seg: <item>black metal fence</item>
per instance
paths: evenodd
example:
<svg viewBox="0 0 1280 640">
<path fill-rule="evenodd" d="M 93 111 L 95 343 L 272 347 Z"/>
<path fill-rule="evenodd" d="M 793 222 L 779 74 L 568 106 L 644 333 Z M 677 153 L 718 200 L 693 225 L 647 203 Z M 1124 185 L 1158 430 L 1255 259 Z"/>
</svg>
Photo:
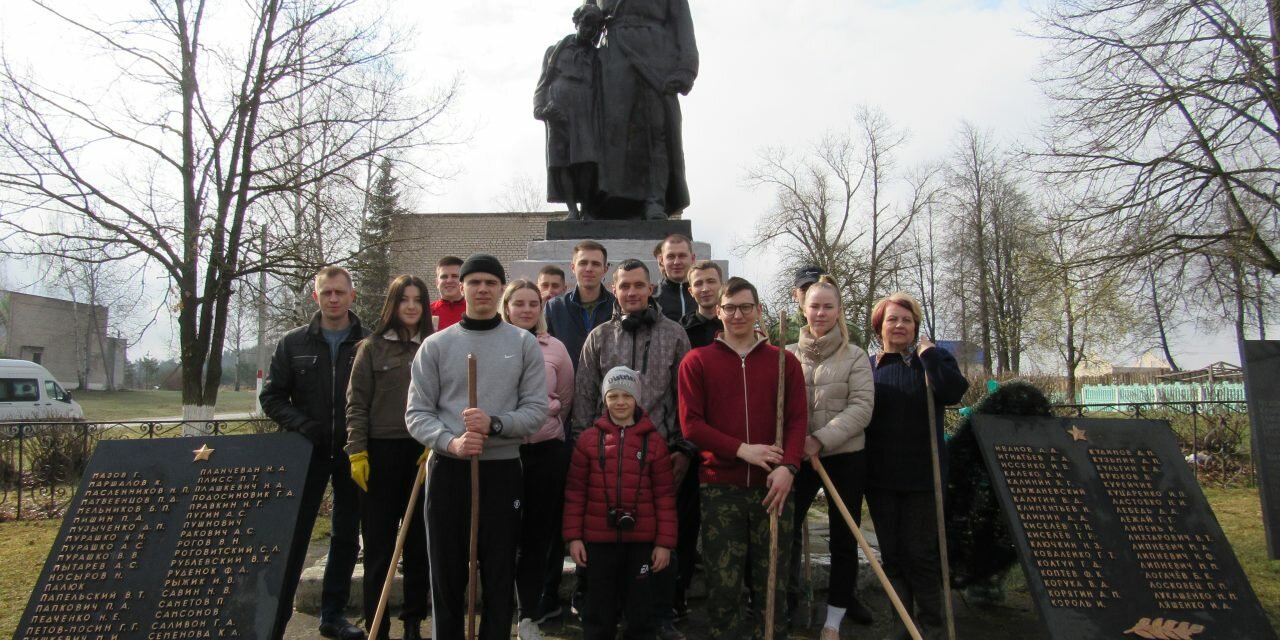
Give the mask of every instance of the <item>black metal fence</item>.
<svg viewBox="0 0 1280 640">
<path fill-rule="evenodd" d="M 1051 406 L 1055 414 L 1064 417 L 1123 418 L 1166 420 L 1200 483 L 1227 486 L 1243 484 L 1251 486 L 1255 483 L 1253 454 L 1249 434 L 1249 421 L 1246 402 L 1241 400 L 1206 400 L 1099 404 L 1063 404 Z M 947 417 L 948 429 L 954 429 L 960 418 L 956 409 L 949 409 Z"/>
<path fill-rule="evenodd" d="M 106 440 L 162 438 L 190 435 L 227 435 L 272 432 L 278 429 L 274 421 L 263 419 L 191 421 L 179 420 L 98 422 L 0 422 L 0 521 L 61 516 L 69 504 L 83 472 L 99 441 Z"/>
<path fill-rule="evenodd" d="M 60 517 L 68 506 L 82 474 L 98 442 L 105 439 L 138 439 L 183 436 L 194 430 L 203 435 L 226 435 L 272 432 L 278 429 L 274 422 L 264 419 L 200 421 L 40 422 L 0 423 L 0 521 L 15 519 Z M 1253 484 L 1255 479 L 1246 403 L 1242 401 L 1185 401 L 1099 405 L 1065 404 L 1052 407 L 1059 416 L 1166 419 L 1201 483 L 1222 485 Z M 955 408 L 947 412 L 948 427 L 954 429 L 960 418 Z"/>
</svg>

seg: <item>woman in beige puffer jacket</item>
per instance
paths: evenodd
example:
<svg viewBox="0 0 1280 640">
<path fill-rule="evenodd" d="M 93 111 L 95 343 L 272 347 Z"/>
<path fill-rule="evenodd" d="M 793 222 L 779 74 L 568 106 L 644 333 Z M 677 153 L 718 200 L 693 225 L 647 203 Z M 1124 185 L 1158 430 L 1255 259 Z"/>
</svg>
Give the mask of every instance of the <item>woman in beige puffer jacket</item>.
<svg viewBox="0 0 1280 640">
<path fill-rule="evenodd" d="M 807 458 L 818 455 L 848 510 L 860 524 L 867 468 L 864 431 L 872 416 L 875 392 L 872 372 L 867 354 L 849 340 L 838 288 L 832 278 L 824 275 L 805 292 L 801 307 L 807 323 L 800 331 L 799 342 L 788 347 L 799 359 L 804 373 L 809 404 L 809 424 L 804 453 Z M 858 566 L 858 549 L 855 537 L 834 506 L 828 505 L 831 560 L 827 601 L 827 616 L 821 636 L 822 640 L 839 638 L 838 630 L 845 615 L 858 624 L 871 624 L 873 615 L 857 599 L 855 591 Z M 821 480 L 811 465 L 803 465 L 795 484 L 795 531 L 799 533 L 807 511 L 821 485 Z M 792 551 L 792 576 L 789 603 L 793 612 L 800 593 L 799 568 L 800 540 L 797 534 Z"/>
</svg>

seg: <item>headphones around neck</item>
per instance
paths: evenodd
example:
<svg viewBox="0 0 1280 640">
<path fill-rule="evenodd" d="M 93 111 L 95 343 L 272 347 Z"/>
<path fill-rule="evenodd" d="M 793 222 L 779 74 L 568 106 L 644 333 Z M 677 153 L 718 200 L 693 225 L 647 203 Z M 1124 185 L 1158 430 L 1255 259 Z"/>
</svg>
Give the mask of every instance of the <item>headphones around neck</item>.
<svg viewBox="0 0 1280 640">
<path fill-rule="evenodd" d="M 659 316 L 659 312 L 651 302 L 642 313 L 628 314 L 624 313 L 620 318 L 621 325 L 624 330 L 629 333 L 635 333 L 644 327 L 651 327 L 657 323 Z"/>
</svg>

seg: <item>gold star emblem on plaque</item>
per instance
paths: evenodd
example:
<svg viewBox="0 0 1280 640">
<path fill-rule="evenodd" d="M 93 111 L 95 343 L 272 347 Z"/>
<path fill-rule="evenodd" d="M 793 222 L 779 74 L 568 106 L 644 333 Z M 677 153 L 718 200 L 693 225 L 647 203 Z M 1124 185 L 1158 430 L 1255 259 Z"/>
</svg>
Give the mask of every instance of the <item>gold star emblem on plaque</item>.
<svg viewBox="0 0 1280 640">
<path fill-rule="evenodd" d="M 200 461 L 205 461 L 209 460 L 210 456 L 214 453 L 215 449 L 208 448 L 206 444 L 202 444 L 201 448 L 193 451 L 195 455 L 193 462 Z"/>
<path fill-rule="evenodd" d="M 1086 431 L 1082 429 L 1075 425 L 1073 425 L 1069 431 L 1074 441 L 1083 441 L 1087 440 Z"/>
</svg>

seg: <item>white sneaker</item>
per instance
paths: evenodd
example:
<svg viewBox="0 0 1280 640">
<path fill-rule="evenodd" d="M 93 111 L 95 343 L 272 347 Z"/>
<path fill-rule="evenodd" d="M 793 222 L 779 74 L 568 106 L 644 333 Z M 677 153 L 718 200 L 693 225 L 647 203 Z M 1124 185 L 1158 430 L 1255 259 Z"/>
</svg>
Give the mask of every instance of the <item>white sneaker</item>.
<svg viewBox="0 0 1280 640">
<path fill-rule="evenodd" d="M 517 637 L 521 640 L 545 640 L 537 624 L 533 622 L 531 618 L 524 618 L 520 620 L 517 629 Z"/>
</svg>

